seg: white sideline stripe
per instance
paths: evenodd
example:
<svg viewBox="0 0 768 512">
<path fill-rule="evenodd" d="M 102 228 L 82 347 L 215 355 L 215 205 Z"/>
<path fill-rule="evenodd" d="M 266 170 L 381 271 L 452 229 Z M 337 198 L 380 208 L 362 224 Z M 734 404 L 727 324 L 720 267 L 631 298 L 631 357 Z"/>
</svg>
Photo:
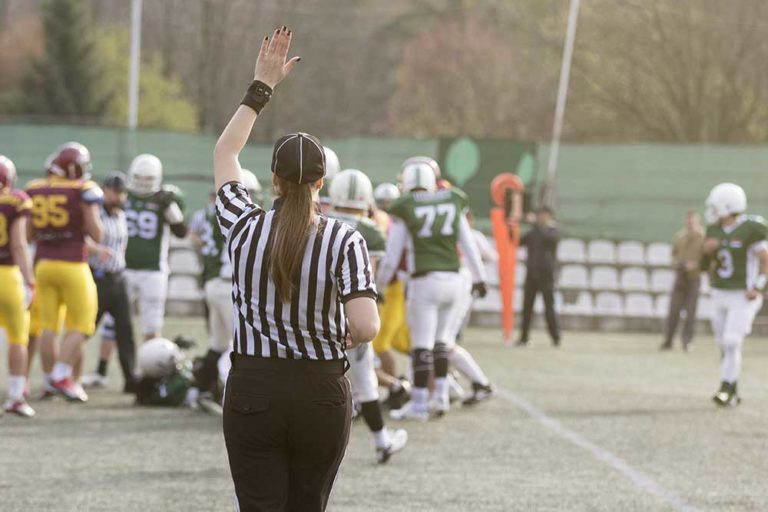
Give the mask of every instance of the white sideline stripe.
<svg viewBox="0 0 768 512">
<path fill-rule="evenodd" d="M 701 510 L 688 503 L 682 498 L 659 484 L 647 475 L 633 468 L 625 461 L 605 448 L 592 442 L 564 426 L 559 422 L 524 399 L 511 392 L 497 388 L 497 393 L 500 397 L 526 412 L 530 416 L 562 438 L 592 454 L 595 458 L 605 463 L 629 479 L 640 489 L 655 496 L 678 512 L 702 512 Z"/>
</svg>

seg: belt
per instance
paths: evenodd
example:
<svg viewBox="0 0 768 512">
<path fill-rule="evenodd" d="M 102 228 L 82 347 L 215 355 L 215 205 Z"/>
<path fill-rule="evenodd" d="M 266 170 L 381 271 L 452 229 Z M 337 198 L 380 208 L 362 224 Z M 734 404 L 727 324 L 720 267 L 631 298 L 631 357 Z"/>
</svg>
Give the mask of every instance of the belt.
<svg viewBox="0 0 768 512">
<path fill-rule="evenodd" d="M 419 272 L 415 272 L 409 276 L 413 279 L 414 278 L 419 278 L 424 277 L 434 272 L 439 272 L 458 273 L 458 270 L 454 269 L 447 269 L 443 270 L 435 270 Z"/>
<path fill-rule="evenodd" d="M 230 357 L 232 362 L 232 369 L 237 371 L 246 370 L 253 370 L 270 371 L 289 374 L 328 374 L 343 375 L 345 371 L 345 361 L 338 360 L 328 361 L 321 361 L 302 359 L 286 359 L 264 358 L 252 356 L 246 356 L 232 352 Z"/>
</svg>

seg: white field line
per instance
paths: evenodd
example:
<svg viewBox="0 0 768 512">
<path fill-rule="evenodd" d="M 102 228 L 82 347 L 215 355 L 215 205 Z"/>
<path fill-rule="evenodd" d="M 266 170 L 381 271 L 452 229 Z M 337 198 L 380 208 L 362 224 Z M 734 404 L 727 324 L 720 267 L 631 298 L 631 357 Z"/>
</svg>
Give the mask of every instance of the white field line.
<svg viewBox="0 0 768 512">
<path fill-rule="evenodd" d="M 503 399 L 521 409 L 554 433 L 573 444 L 585 450 L 597 459 L 603 462 L 629 479 L 641 490 L 656 497 L 678 512 L 701 512 L 701 510 L 695 507 L 673 492 L 665 488 L 647 475 L 633 468 L 625 461 L 605 448 L 592 442 L 564 426 L 558 421 L 514 393 L 497 389 L 497 394 Z"/>
</svg>

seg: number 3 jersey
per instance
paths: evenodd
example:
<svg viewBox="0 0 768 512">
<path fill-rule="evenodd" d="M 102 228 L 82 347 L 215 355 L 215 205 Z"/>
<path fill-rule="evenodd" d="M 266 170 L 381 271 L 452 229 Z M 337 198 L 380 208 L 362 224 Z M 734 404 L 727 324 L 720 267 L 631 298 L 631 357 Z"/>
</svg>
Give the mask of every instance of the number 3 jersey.
<svg viewBox="0 0 768 512">
<path fill-rule="evenodd" d="M 756 254 L 760 250 L 768 247 L 768 227 L 762 217 L 742 215 L 734 225 L 724 228 L 718 225 L 707 226 L 706 237 L 718 239 L 720 245 L 713 257 L 715 261 L 710 279 L 713 288 L 729 290 L 744 290 L 749 289 L 754 285 L 754 281 L 759 273 L 759 261 Z"/>
<path fill-rule="evenodd" d="M 15 265 L 14 259 L 11 249 L 11 228 L 15 220 L 21 217 L 29 216 L 32 208 L 32 203 L 27 194 L 22 191 L 8 188 L 4 189 L 0 189 L 0 265 Z"/>
<path fill-rule="evenodd" d="M 89 181 L 68 179 L 54 176 L 43 179 L 33 180 L 27 186 L 27 192 L 32 201 L 32 215 L 31 222 L 37 242 L 35 256 L 35 260 L 57 260 L 75 262 L 86 262 L 88 258 L 85 236 L 83 205 L 98 204 L 103 200 L 103 193 L 96 183 Z"/>
<path fill-rule="evenodd" d="M 184 199 L 180 189 L 171 185 L 163 185 L 161 190 L 149 195 L 139 195 L 129 191 L 125 206 L 125 210 L 128 229 L 128 242 L 126 252 L 126 269 L 168 271 L 167 261 L 170 235 L 168 226 L 183 222 Z"/>
</svg>

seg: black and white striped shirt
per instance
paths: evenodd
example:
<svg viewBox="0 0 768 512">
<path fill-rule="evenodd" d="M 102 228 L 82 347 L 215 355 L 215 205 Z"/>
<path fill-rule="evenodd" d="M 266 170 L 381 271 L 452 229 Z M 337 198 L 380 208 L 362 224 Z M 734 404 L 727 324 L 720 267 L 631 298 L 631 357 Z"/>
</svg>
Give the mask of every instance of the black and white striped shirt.
<svg viewBox="0 0 768 512">
<path fill-rule="evenodd" d="M 106 261 L 102 261 L 98 256 L 94 255 L 90 256 L 89 261 L 89 266 L 97 272 L 110 273 L 122 272 L 125 268 L 125 255 L 128 239 L 128 232 L 125 212 L 123 210 L 116 208 L 109 212 L 102 206 L 100 210 L 100 215 L 103 226 L 103 237 L 100 245 L 107 247 L 112 251 L 111 257 Z"/>
<path fill-rule="evenodd" d="M 316 227 L 310 234 L 302 263 L 300 281 L 296 283 L 298 291 L 291 303 L 283 303 L 276 297 L 275 288 L 264 261 L 271 242 L 271 228 L 276 210 L 266 211 L 252 203 L 244 186 L 237 182 L 230 182 L 220 188 L 216 202 L 217 216 L 233 268 L 234 351 L 239 354 L 267 358 L 323 360 L 345 360 L 345 342 L 347 327 L 343 304 L 350 299 L 361 296 L 376 297 L 376 287 L 365 241 L 359 233 L 341 222 L 318 215 Z"/>
</svg>

